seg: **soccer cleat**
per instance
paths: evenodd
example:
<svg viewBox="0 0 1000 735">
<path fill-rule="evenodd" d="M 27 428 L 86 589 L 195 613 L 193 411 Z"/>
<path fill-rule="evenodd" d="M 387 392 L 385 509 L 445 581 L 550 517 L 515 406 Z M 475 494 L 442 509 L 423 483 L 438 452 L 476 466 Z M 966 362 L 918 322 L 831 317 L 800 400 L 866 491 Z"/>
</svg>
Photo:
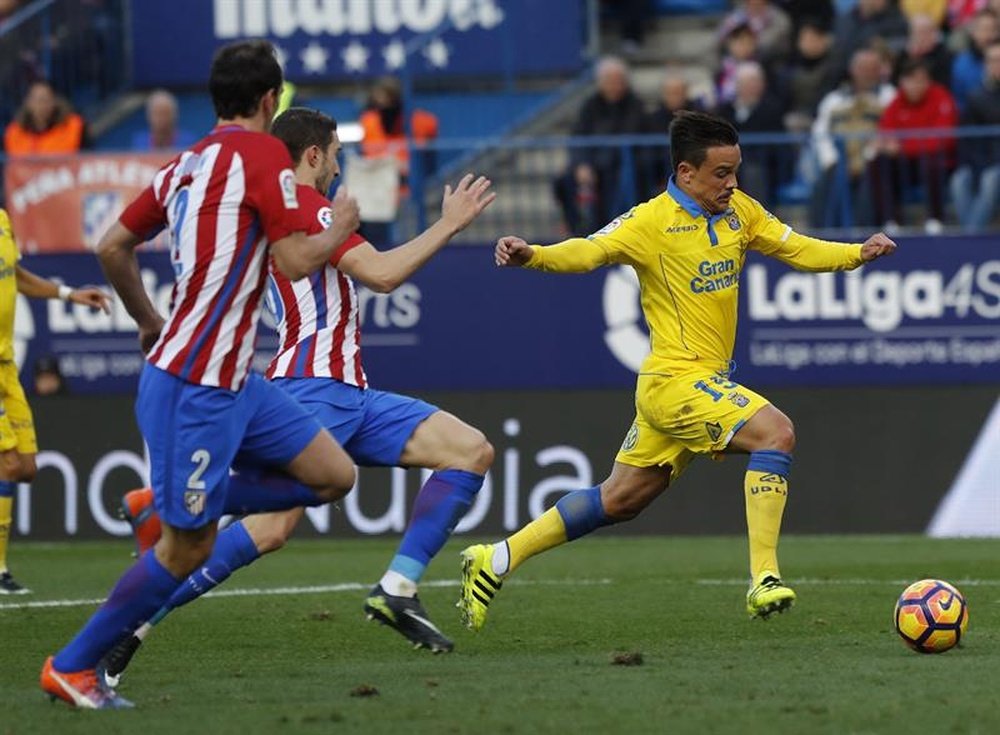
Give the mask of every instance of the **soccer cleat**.
<svg viewBox="0 0 1000 735">
<path fill-rule="evenodd" d="M 161 536 L 161 524 L 158 514 L 155 509 L 152 489 L 147 487 L 130 491 L 124 495 L 120 509 L 120 516 L 129 522 L 132 527 L 137 546 L 137 555 L 140 556 L 155 545 Z"/>
<path fill-rule="evenodd" d="M 453 651 L 454 646 L 430 620 L 417 596 L 411 597 L 388 595 L 379 583 L 373 588 L 364 604 L 364 612 L 369 620 L 375 620 L 394 629 L 413 643 L 415 648 L 428 648 L 433 654 Z"/>
<path fill-rule="evenodd" d="M 118 686 L 122 675 L 143 642 L 137 635 L 133 634 L 121 640 L 98 664 L 97 671 L 99 676 L 107 687 L 113 688 Z"/>
<path fill-rule="evenodd" d="M 456 606 L 460 608 L 463 623 L 471 630 L 478 631 L 485 625 L 488 607 L 502 586 L 502 578 L 492 572 L 493 545 L 475 545 L 462 550 L 462 580 L 460 598 Z"/>
<path fill-rule="evenodd" d="M 53 657 L 51 656 L 45 660 L 40 677 L 40 684 L 43 691 L 49 695 L 52 700 L 61 699 L 77 709 L 125 709 L 134 707 L 133 703 L 117 694 L 114 690 L 102 683 L 93 669 L 70 673 L 59 672 L 53 668 Z"/>
<path fill-rule="evenodd" d="M 21 595 L 30 594 L 31 590 L 20 585 L 13 577 L 9 571 L 0 572 L 0 595 Z"/>
<path fill-rule="evenodd" d="M 768 571 L 763 571 L 759 577 L 759 581 L 748 590 L 747 597 L 747 610 L 751 618 L 758 617 L 764 619 L 776 612 L 781 613 L 792 606 L 796 598 L 794 591 L 785 585 L 779 577 Z"/>
</svg>

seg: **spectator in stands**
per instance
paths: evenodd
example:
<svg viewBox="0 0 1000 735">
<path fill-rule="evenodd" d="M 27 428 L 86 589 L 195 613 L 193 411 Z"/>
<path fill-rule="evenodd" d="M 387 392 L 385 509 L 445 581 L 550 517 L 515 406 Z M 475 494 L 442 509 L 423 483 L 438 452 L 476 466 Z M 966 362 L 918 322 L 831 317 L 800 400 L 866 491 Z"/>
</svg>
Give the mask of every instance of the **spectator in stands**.
<svg viewBox="0 0 1000 735">
<path fill-rule="evenodd" d="M 836 11 L 833 0 L 781 0 L 777 3 L 789 14 L 793 23 L 793 38 L 798 38 L 798 32 L 806 20 L 817 24 L 826 29 L 832 29 L 836 18 Z"/>
<path fill-rule="evenodd" d="M 959 142 L 959 167 L 951 178 L 951 193 L 958 220 L 966 231 L 976 231 L 988 226 L 995 217 L 1000 200 L 1000 136 L 962 138 Z M 986 72 L 983 84 L 969 96 L 966 107 L 960 119 L 962 126 L 1000 126 L 1000 42 L 995 42 L 987 48 L 985 56 Z"/>
<path fill-rule="evenodd" d="M 900 0 L 900 8 L 904 15 L 912 22 L 913 18 L 920 16 L 929 18 L 935 28 L 941 29 L 944 27 L 948 12 L 949 0 Z"/>
<path fill-rule="evenodd" d="M 900 199 L 905 189 L 921 185 L 926 191 L 927 213 L 924 229 L 929 234 L 938 234 L 943 230 L 945 184 L 948 173 L 954 166 L 955 142 L 953 133 L 958 121 L 958 112 L 954 99 L 948 89 L 934 81 L 926 63 L 921 60 L 908 61 L 901 71 L 898 93 L 882 115 L 878 128 L 886 134 L 917 130 L 941 130 L 939 135 L 921 135 L 901 138 L 891 135 L 879 136 L 879 156 L 871 163 L 872 179 L 880 219 L 890 230 L 903 221 Z"/>
<path fill-rule="evenodd" d="M 408 182 L 414 161 L 418 162 L 424 175 L 432 173 L 436 163 L 434 151 L 421 147 L 438 136 L 439 125 L 437 117 L 428 111 L 415 108 L 406 118 L 401 82 L 393 77 L 383 77 L 376 82 L 370 93 L 368 103 L 359 120 L 363 134 L 361 145 L 362 155 L 367 158 L 390 157 L 395 158 L 400 180 L 400 197 L 408 193 Z M 389 223 L 362 222 L 362 229 L 369 240 L 378 245 L 388 245 L 391 238 Z"/>
<path fill-rule="evenodd" d="M 756 40 L 757 52 L 761 61 L 768 64 L 785 60 L 791 52 L 792 34 L 792 23 L 787 13 L 769 0 L 744 0 L 737 8 L 724 19 L 720 29 L 720 38 L 725 39 L 733 28 L 746 25 L 753 31 Z"/>
<path fill-rule="evenodd" d="M 975 15 L 975 14 L 988 5 L 987 0 L 948 0 L 947 18 L 949 27 L 953 29 L 962 29 Z"/>
<path fill-rule="evenodd" d="M 934 81 L 946 87 L 950 86 L 951 79 L 952 55 L 944 42 L 943 35 L 939 26 L 930 15 L 913 14 L 909 18 L 909 34 L 906 45 L 897 61 L 895 76 L 898 80 L 899 72 L 908 61 L 923 60 L 929 68 Z"/>
<path fill-rule="evenodd" d="M 744 22 L 733 26 L 723 35 L 723 52 L 718 73 L 716 77 L 716 103 L 721 104 L 731 101 L 735 94 L 735 78 L 736 70 L 740 64 L 750 61 L 759 61 L 756 35 L 748 23 Z"/>
<path fill-rule="evenodd" d="M 12 156 L 50 154 L 66 154 L 78 151 L 85 143 L 85 124 L 81 116 L 73 111 L 68 101 L 57 94 L 49 82 L 39 79 L 30 86 L 23 105 L 5 131 L 4 142 L 5 151 Z"/>
<path fill-rule="evenodd" d="M 136 132 L 133 137 L 132 148 L 139 151 L 173 150 L 186 148 L 196 141 L 195 136 L 185 130 L 177 129 L 178 107 L 176 97 L 165 89 L 158 89 L 151 93 L 147 99 L 145 108 L 148 130 Z"/>
<path fill-rule="evenodd" d="M 904 46 L 908 31 L 906 19 L 892 0 L 858 0 L 857 5 L 847 13 L 840 16 L 836 24 L 834 45 L 837 60 L 834 65 L 835 73 L 838 78 L 847 70 L 849 60 L 858 49 L 868 47 L 874 39 L 883 39 L 892 51 L 898 51 Z"/>
<path fill-rule="evenodd" d="M 869 132 L 874 140 L 882 113 L 895 96 L 895 89 L 882 78 L 882 59 L 875 50 L 863 49 L 855 52 L 851 60 L 849 81 L 826 95 L 820 102 L 812 131 L 816 161 L 819 170 L 810 205 L 810 222 L 817 227 L 871 225 L 875 222 L 870 188 L 865 174 L 868 162 L 874 154 L 873 142 L 857 135 Z M 853 137 L 837 140 L 839 135 L 849 135 Z"/>
<path fill-rule="evenodd" d="M 820 18 L 804 19 L 799 28 L 796 45 L 797 51 L 788 69 L 789 110 L 785 120 L 786 128 L 797 133 L 808 130 L 814 119 L 820 99 L 836 85 L 833 79 L 832 33 Z"/>
<path fill-rule="evenodd" d="M 665 136 L 669 135 L 669 127 L 677 112 L 683 110 L 704 110 L 703 103 L 691 96 L 688 82 L 681 72 L 670 70 L 665 75 L 662 83 L 660 100 L 656 107 L 644 117 L 643 133 Z M 642 149 L 643 169 L 643 179 L 640 198 L 656 196 L 664 190 L 670 173 L 669 147 L 665 146 L 648 146 Z"/>
<path fill-rule="evenodd" d="M 783 131 L 784 110 L 780 99 L 768 92 L 766 74 L 758 62 L 745 62 L 736 70 L 736 93 L 733 101 L 720 105 L 716 114 L 732 123 L 740 133 L 762 133 Z M 777 182 L 778 170 L 778 150 L 772 145 L 744 142 L 742 146 L 742 162 L 739 173 L 739 184 L 741 189 L 757 199 L 767 201 L 773 198 L 773 189 Z"/>
<path fill-rule="evenodd" d="M 635 201 L 635 191 L 629 196 L 617 196 L 623 187 L 638 187 L 641 183 L 638 176 L 639 162 L 633 158 L 634 181 L 621 180 L 623 158 L 619 147 L 603 144 L 598 146 L 575 147 L 570 151 L 570 167 L 554 184 L 555 196 L 562 209 L 565 224 L 570 234 L 583 235 L 590 234 L 610 220 L 624 200 Z M 572 131 L 572 136 L 603 136 L 637 134 L 642 133 L 645 114 L 642 102 L 631 89 L 628 66 L 618 57 L 604 57 L 598 63 L 596 73 L 597 91 L 584 102 Z"/>
<path fill-rule="evenodd" d="M 604 4 L 610 12 L 618 21 L 621 39 L 621 53 L 630 57 L 636 55 L 641 49 L 644 35 L 645 25 L 650 21 L 650 0 L 604 0 Z"/>
<path fill-rule="evenodd" d="M 952 68 L 951 83 L 951 91 L 960 109 L 964 107 L 967 98 L 970 92 L 979 88 L 984 77 L 984 64 L 983 60 L 985 49 L 1000 37 L 1000 23 L 996 14 L 987 8 L 978 12 L 965 27 L 970 39 L 969 47 L 955 57 Z"/>
</svg>

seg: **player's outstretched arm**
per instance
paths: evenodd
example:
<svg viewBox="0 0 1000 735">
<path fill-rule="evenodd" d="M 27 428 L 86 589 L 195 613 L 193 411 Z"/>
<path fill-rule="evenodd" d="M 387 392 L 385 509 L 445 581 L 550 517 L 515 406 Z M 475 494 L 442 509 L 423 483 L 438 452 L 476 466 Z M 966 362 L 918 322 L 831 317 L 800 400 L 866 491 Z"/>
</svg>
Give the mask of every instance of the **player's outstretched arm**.
<svg viewBox="0 0 1000 735">
<path fill-rule="evenodd" d="M 98 244 L 97 254 L 106 277 L 119 296 L 126 309 L 138 325 L 140 344 L 143 352 L 148 352 L 159 337 L 164 321 L 156 310 L 144 288 L 134 250 L 143 240 L 119 222 L 115 222 Z"/>
<path fill-rule="evenodd" d="M 99 288 L 91 287 L 71 288 L 39 276 L 17 264 L 15 273 L 18 292 L 30 298 L 55 299 L 62 299 L 84 305 L 110 313 L 110 300 L 107 294 Z"/>
<path fill-rule="evenodd" d="M 298 280 L 309 275 L 322 267 L 329 261 L 333 254 L 358 227 L 360 223 L 359 209 L 356 200 L 341 187 L 331 205 L 332 221 L 330 227 L 310 237 L 303 232 L 293 233 L 271 244 L 270 248 L 275 264 L 282 273 L 291 280 Z"/>
<path fill-rule="evenodd" d="M 523 267 L 550 272 L 571 273 L 586 273 L 609 263 L 608 253 L 603 247 L 590 239 L 582 238 L 572 238 L 550 246 L 530 245 L 519 236 L 504 236 L 498 240 L 494 253 L 495 262 L 498 267 Z"/>
<path fill-rule="evenodd" d="M 478 217 L 496 199 L 496 194 L 490 191 L 491 181 L 483 176 L 477 178 L 471 173 L 465 175 L 453 190 L 449 184 L 445 186 L 442 204 L 442 217 L 416 238 L 385 252 L 380 252 L 368 243 L 360 244 L 343 255 L 336 267 L 374 291 L 380 293 L 388 293 L 404 282 L 418 270 L 456 235 Z"/>
</svg>

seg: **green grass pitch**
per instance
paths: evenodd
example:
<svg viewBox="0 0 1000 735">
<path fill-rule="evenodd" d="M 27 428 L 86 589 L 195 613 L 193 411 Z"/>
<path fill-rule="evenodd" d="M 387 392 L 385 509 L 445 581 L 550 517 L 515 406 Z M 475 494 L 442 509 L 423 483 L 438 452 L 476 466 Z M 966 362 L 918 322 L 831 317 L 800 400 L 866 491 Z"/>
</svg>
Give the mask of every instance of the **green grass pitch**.
<svg viewBox="0 0 1000 735">
<path fill-rule="evenodd" d="M 140 707 L 130 712 L 80 712 L 46 701 L 37 686 L 39 665 L 81 625 L 94 606 L 11 608 L 26 601 L 100 598 L 129 561 L 126 543 L 14 544 L 11 555 L 18 577 L 36 589 L 32 598 L 0 598 L 0 735 L 28 733 L 395 733 L 908 733 L 1000 733 L 1000 541 L 936 541 L 918 537 L 785 537 L 782 547 L 783 571 L 800 596 L 793 611 L 766 621 L 750 621 L 744 611 L 746 542 L 738 538 L 593 538 L 533 559 L 501 590 L 482 634 L 462 630 L 454 606 L 462 540 L 453 542 L 432 566 L 422 596 L 431 615 L 456 642 L 456 653 L 437 657 L 411 649 L 391 630 L 365 621 L 360 610 L 365 588 L 378 577 L 396 545 L 391 541 L 297 541 L 230 580 L 227 589 L 299 588 L 297 592 L 208 598 L 182 609 L 157 629 L 133 663 L 120 690 Z M 907 582 L 930 576 L 952 581 L 966 596 L 970 609 L 970 628 L 961 648 L 936 656 L 913 653 L 897 637 L 890 622 L 895 599 Z M 641 652 L 642 665 L 626 666 L 611 663 L 615 652 Z M 355 696 L 363 686 L 377 689 L 377 696 Z M 326 593 L 300 588 L 338 585 Z"/>
</svg>

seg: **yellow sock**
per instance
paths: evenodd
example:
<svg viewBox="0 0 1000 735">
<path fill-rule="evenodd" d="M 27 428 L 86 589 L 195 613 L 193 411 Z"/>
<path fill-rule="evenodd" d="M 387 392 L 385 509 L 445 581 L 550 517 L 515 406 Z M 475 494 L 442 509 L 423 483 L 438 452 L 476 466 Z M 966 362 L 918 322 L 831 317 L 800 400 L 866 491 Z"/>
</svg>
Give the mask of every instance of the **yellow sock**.
<svg viewBox="0 0 1000 735">
<path fill-rule="evenodd" d="M 509 564 L 507 573 L 513 572 L 518 566 L 531 557 L 566 542 L 567 538 L 566 526 L 558 510 L 553 507 L 515 533 L 506 540 L 509 550 Z"/>
<path fill-rule="evenodd" d="M 13 497 L 5 496 L 0 496 L 0 573 L 7 571 L 7 552 L 12 516 Z"/>
<path fill-rule="evenodd" d="M 745 476 L 746 512 L 749 540 L 751 574 L 755 582 L 764 570 L 780 576 L 777 558 L 777 548 L 783 512 L 787 497 L 787 478 L 777 474 L 748 469 Z"/>
</svg>

